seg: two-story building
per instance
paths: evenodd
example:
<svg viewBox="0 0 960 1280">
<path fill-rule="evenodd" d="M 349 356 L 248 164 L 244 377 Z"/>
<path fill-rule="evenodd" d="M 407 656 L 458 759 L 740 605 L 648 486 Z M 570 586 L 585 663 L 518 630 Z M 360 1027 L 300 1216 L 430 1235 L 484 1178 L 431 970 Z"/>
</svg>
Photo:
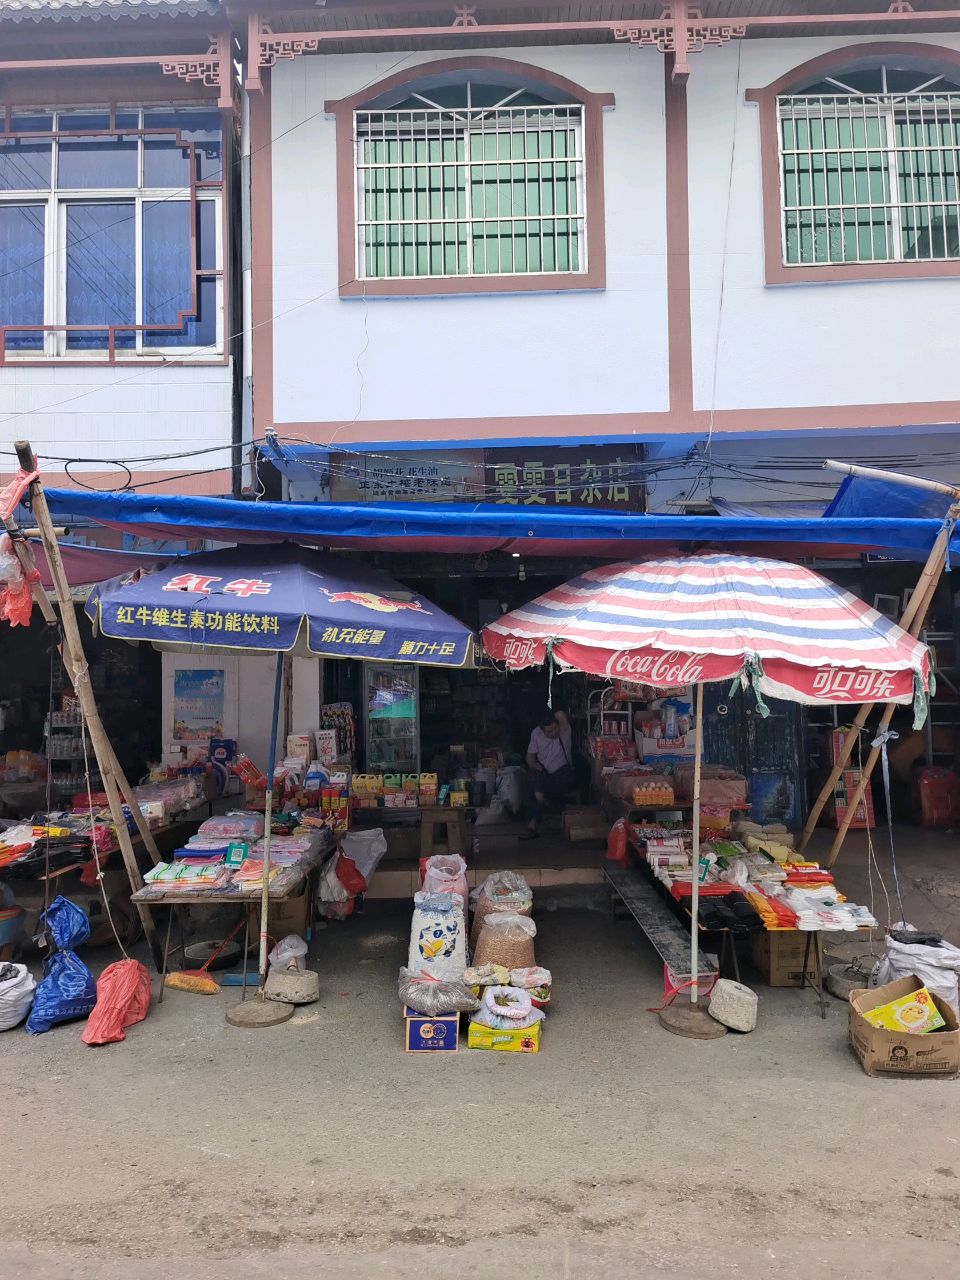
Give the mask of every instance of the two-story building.
<svg viewBox="0 0 960 1280">
<path fill-rule="evenodd" d="M 618 6 L 484 0 L 340 0 L 299 10 L 261 0 L 247 15 L 244 59 L 250 135 L 252 416 L 245 425 L 250 440 L 272 431 L 292 456 L 291 494 L 349 496 L 359 489 L 380 497 L 412 492 L 418 470 L 444 475 L 448 492 L 503 501 L 576 501 L 589 485 L 570 484 L 569 461 L 611 444 L 641 459 L 648 509 L 683 510 L 713 500 L 824 500 L 836 486 L 818 467 L 826 455 L 960 478 L 958 352 L 960 239 L 960 13 L 955 6 L 897 0 L 715 0 L 700 7 L 643 0 Z M 378 457 L 403 480 L 398 494 L 369 477 Z M 427 450 L 429 467 L 396 458 Z"/>
</svg>

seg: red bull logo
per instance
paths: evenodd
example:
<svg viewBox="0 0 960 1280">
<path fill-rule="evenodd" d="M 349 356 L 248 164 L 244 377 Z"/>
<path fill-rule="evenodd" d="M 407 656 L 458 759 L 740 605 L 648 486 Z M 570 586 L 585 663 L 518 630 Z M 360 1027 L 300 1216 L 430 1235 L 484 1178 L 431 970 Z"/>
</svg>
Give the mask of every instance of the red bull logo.
<svg viewBox="0 0 960 1280">
<path fill-rule="evenodd" d="M 393 613 L 406 610 L 429 614 L 420 601 L 413 600 L 409 601 L 395 600 L 372 592 L 352 591 L 344 591 L 332 592 L 321 588 L 331 603 L 350 603 L 383 613 Z"/>
</svg>

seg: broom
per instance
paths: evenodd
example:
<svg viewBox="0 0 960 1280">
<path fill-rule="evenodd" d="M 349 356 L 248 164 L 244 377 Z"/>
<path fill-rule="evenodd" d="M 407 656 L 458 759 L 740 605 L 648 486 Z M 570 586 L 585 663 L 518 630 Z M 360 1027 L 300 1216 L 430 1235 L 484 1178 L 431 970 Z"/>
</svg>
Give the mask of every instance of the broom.
<svg viewBox="0 0 960 1280">
<path fill-rule="evenodd" d="M 196 994 L 219 994 L 221 989 L 218 983 L 207 975 L 207 969 L 244 926 L 246 921 L 242 919 L 212 953 L 199 969 L 185 969 L 167 976 L 166 986 Z"/>
</svg>

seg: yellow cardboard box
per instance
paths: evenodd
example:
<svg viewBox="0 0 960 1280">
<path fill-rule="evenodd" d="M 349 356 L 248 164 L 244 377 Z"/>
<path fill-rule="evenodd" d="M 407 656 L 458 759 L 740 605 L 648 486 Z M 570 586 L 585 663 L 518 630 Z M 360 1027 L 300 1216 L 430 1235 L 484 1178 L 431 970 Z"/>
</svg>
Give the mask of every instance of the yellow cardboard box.
<svg viewBox="0 0 960 1280">
<path fill-rule="evenodd" d="M 906 1031 L 915 1034 L 924 1034 L 945 1027 L 945 1020 L 937 1009 L 927 988 L 923 985 L 915 992 L 902 996 L 876 1008 L 865 1012 L 864 1017 L 874 1026 L 897 1032 Z"/>
<path fill-rule="evenodd" d="M 470 1023 L 468 1033 L 468 1048 L 489 1049 L 519 1053 L 538 1053 L 540 1049 L 542 1026 L 542 1020 L 529 1027 L 515 1030 L 499 1030 L 474 1022 Z"/>
</svg>

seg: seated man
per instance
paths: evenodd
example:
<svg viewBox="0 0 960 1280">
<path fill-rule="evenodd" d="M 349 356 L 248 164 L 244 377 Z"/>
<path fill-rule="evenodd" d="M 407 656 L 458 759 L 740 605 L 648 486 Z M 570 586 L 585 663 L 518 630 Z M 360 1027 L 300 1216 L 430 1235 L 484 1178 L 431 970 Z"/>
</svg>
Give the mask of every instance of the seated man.
<svg viewBox="0 0 960 1280">
<path fill-rule="evenodd" d="M 529 840 L 538 837 L 543 805 L 549 802 L 562 806 L 564 801 L 575 788 L 576 782 L 572 749 L 572 731 L 566 712 L 548 710 L 541 717 L 531 736 L 525 760 L 529 771 L 529 790 L 528 805 L 530 818 L 527 830 L 520 835 L 520 840 Z"/>
</svg>

